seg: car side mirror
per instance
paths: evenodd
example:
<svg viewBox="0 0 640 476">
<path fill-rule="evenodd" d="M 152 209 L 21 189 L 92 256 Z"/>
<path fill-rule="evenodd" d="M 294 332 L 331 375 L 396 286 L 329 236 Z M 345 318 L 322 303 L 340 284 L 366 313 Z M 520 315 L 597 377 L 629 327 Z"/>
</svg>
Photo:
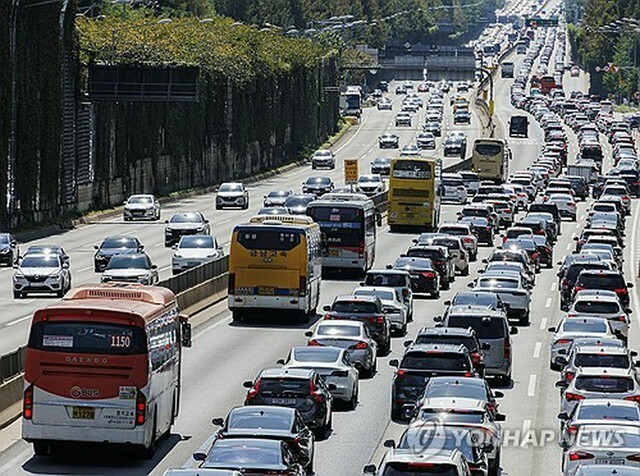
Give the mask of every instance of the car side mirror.
<svg viewBox="0 0 640 476">
<path fill-rule="evenodd" d="M 70 263 L 66 262 L 62 264 L 62 268 L 65 269 L 69 269 L 69 264 Z"/>
<path fill-rule="evenodd" d="M 569 419 L 569 417 L 567 413 L 566 412 L 562 412 L 557 415 L 557 417 L 558 419 L 563 420 L 565 421 Z"/>
<path fill-rule="evenodd" d="M 481 346 L 481 350 L 490 350 L 491 348 L 491 344 L 487 343 L 482 343 Z"/>
<path fill-rule="evenodd" d="M 207 456 L 207 454 L 202 452 L 197 452 L 193 454 L 193 459 L 197 461 L 205 461 Z"/>
<path fill-rule="evenodd" d="M 557 364 L 564 367 L 565 366 L 568 364 L 568 361 L 566 357 L 562 356 L 558 356 L 557 358 L 556 356 L 555 363 Z"/>
<path fill-rule="evenodd" d="M 488 264 L 488 260 L 485 258 L 486 259 L 482 259 L 482 263 L 487 264 Z"/>
<path fill-rule="evenodd" d="M 158 268 L 158 266 L 154 264 L 152 265 L 151 265 L 150 269 L 153 270 L 157 270 Z"/>
<path fill-rule="evenodd" d="M 469 288 L 473 288 L 475 285 L 473 281 L 468 283 L 467 282 L 467 287 Z"/>
<path fill-rule="evenodd" d="M 169 220 L 165 220 L 164 222 L 165 224 L 169 224 Z"/>
<path fill-rule="evenodd" d="M 99 246 L 98 245 L 94 245 L 94 249 L 97 250 L 99 250 Z"/>
<path fill-rule="evenodd" d="M 387 264 L 386 267 L 386 269 L 393 269 L 393 266 L 391 264 Z"/>
<path fill-rule="evenodd" d="M 627 288 L 632 288 L 634 287 L 634 283 L 628 282 L 627 284 L 626 282 Z"/>
<path fill-rule="evenodd" d="M 495 417 L 495 421 L 500 422 L 502 422 L 506 421 L 506 415 L 502 414 L 496 414 Z"/>
<path fill-rule="evenodd" d="M 222 427 L 224 424 L 224 419 L 222 418 L 213 418 L 212 420 L 212 424 L 217 426 Z"/>
<path fill-rule="evenodd" d="M 495 398 L 502 398 L 504 397 L 504 393 L 500 391 L 496 391 L 492 393 Z"/>
<path fill-rule="evenodd" d="M 184 314 L 179 315 L 180 327 L 180 333 L 181 343 L 182 347 L 188 348 L 192 347 L 192 326 L 188 321 L 189 317 Z"/>
<path fill-rule="evenodd" d="M 447 300 L 442 303 L 446 306 L 450 306 L 451 304 L 451 300 Z"/>
<path fill-rule="evenodd" d="M 443 320 L 442 316 L 438 315 L 436 316 L 434 316 L 433 320 L 436 322 L 442 322 Z"/>
<path fill-rule="evenodd" d="M 10 244 L 11 247 L 14 248 L 17 246 L 17 242 L 13 241 Z"/>
<path fill-rule="evenodd" d="M 207 219 L 205 219 L 204 222 L 205 224 L 209 224 L 209 220 Z"/>
<path fill-rule="evenodd" d="M 567 353 L 567 349 L 559 349 L 558 352 L 559 355 L 566 355 Z"/>
<path fill-rule="evenodd" d="M 392 367 L 398 368 L 399 366 L 399 360 L 397 359 L 392 359 L 389 361 L 389 365 Z"/>
<path fill-rule="evenodd" d="M 556 328 L 552 326 L 553 327 L 548 327 L 548 332 L 553 333 L 557 332 L 556 331 Z"/>
<path fill-rule="evenodd" d="M 387 448 L 395 448 L 396 446 L 395 441 L 391 439 L 384 441 L 383 446 Z"/>
<path fill-rule="evenodd" d="M 406 348 L 410 347 L 413 343 L 415 341 L 411 340 L 406 340 L 403 342 L 403 346 Z"/>
<path fill-rule="evenodd" d="M 323 311 L 328 312 L 332 311 L 331 310 L 331 306 L 327 305 L 323 307 Z"/>
<path fill-rule="evenodd" d="M 140 252 L 141 251 L 145 249 L 145 246 L 144 245 L 140 245 L 139 248 Z"/>
<path fill-rule="evenodd" d="M 308 331 L 304 333 L 305 337 L 309 337 L 309 338 L 313 336 L 313 332 L 312 331 Z"/>
<path fill-rule="evenodd" d="M 253 388 L 253 382 L 251 381 L 246 381 L 242 383 L 243 387 L 249 389 Z"/>
<path fill-rule="evenodd" d="M 566 389 L 568 386 L 569 385 L 568 382 L 562 381 L 558 381 L 555 383 L 555 387 L 557 388 Z"/>
<path fill-rule="evenodd" d="M 478 275 L 479 274 L 482 274 L 486 271 L 482 269 L 478 269 L 480 270 L 477 270 Z"/>
<path fill-rule="evenodd" d="M 372 464 L 364 466 L 363 470 L 363 474 L 370 475 L 375 475 L 377 470 L 377 469 L 376 465 Z"/>
<path fill-rule="evenodd" d="M 285 360 L 283 359 L 278 359 L 276 362 L 277 365 L 285 365 Z"/>
<path fill-rule="evenodd" d="M 517 328 L 518 327 L 512 326 L 510 330 L 510 334 L 513 335 L 517 335 L 519 333 L 519 329 Z"/>
<path fill-rule="evenodd" d="M 19 265 L 17 264 L 13 264 L 13 269 L 18 269 L 19 267 Z"/>
<path fill-rule="evenodd" d="M 176 244 L 174 244 L 171 248 L 173 249 L 171 250 L 176 250 L 178 249 L 178 245 Z"/>
<path fill-rule="evenodd" d="M 412 243 L 416 244 L 420 241 L 418 239 L 412 239 Z"/>
</svg>

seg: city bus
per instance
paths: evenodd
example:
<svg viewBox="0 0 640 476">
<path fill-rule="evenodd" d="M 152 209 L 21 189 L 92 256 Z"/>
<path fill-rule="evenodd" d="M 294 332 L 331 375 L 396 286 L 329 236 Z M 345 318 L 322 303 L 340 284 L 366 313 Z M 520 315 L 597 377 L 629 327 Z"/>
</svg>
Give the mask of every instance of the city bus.
<svg viewBox="0 0 640 476">
<path fill-rule="evenodd" d="M 540 88 L 543 94 L 549 94 L 556 86 L 555 80 L 553 76 L 549 75 L 545 75 L 540 78 Z"/>
<path fill-rule="evenodd" d="M 262 215 L 251 218 L 247 223 L 237 225 L 233 230 L 230 247 L 228 285 L 228 305 L 234 320 L 240 321 L 255 311 L 289 311 L 306 321 L 310 316 L 314 315 L 319 302 L 322 267 L 322 244 L 320 227 L 311 217 L 298 215 Z"/>
<path fill-rule="evenodd" d="M 169 289 L 135 284 L 109 283 L 81 286 L 68 292 L 64 299 L 36 311 L 32 319 L 26 354 L 25 383 L 23 400 L 22 438 L 33 444 L 35 455 L 45 455 L 56 449 L 59 442 L 100 443 L 135 445 L 146 459 L 153 456 L 156 441 L 169 432 L 179 411 L 182 348 L 191 346 L 191 329 L 185 318 L 179 316 L 175 295 Z"/>
<path fill-rule="evenodd" d="M 376 234 L 377 216 L 375 207 L 371 199 L 362 194 L 342 193 L 325 194 L 320 200 L 311 202 L 307 207 L 307 213 L 320 227 L 323 243 L 323 258 L 322 263 L 323 269 L 356 269 L 364 273 L 372 267 L 375 259 L 376 247 Z"/>
<path fill-rule="evenodd" d="M 414 227 L 426 230 L 433 230 L 437 228 L 440 214 L 439 180 L 440 170 L 439 164 L 435 159 L 419 158 L 397 158 L 392 160 L 389 182 L 388 217 L 388 222 L 391 232 L 401 227 Z"/>
<path fill-rule="evenodd" d="M 502 183 L 507 180 L 509 172 L 509 162 L 511 158 L 511 152 L 506 141 L 502 139 L 486 138 L 480 138 L 475 140 L 473 148 L 471 169 L 478 174 L 480 180 L 486 180 L 498 183 Z"/>
</svg>

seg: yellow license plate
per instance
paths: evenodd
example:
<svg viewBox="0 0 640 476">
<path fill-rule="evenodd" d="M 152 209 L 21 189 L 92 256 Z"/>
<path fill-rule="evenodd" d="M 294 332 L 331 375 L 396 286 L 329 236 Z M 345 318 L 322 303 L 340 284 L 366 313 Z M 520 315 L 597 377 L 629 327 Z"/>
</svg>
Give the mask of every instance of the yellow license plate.
<svg viewBox="0 0 640 476">
<path fill-rule="evenodd" d="M 272 287 L 260 287 L 259 290 L 259 294 L 264 295 L 274 295 L 275 293 L 275 289 Z"/>
<path fill-rule="evenodd" d="M 95 419 L 95 408 L 91 407 L 73 407 L 72 412 L 72 417 L 75 419 Z"/>
<path fill-rule="evenodd" d="M 339 257 L 340 255 L 340 250 L 336 249 L 330 249 L 328 252 L 328 256 L 333 257 Z"/>
</svg>

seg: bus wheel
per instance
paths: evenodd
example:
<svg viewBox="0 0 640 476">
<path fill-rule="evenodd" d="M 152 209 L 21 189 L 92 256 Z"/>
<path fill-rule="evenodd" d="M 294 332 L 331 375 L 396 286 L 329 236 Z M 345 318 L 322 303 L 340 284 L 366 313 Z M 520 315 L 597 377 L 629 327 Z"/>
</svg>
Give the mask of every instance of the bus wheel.
<svg viewBox="0 0 640 476">
<path fill-rule="evenodd" d="M 300 311 L 297 316 L 298 318 L 297 320 L 301 323 L 306 323 L 310 320 L 310 316 L 315 316 L 315 311 L 313 310 L 309 312 L 304 311 Z"/>
<path fill-rule="evenodd" d="M 33 446 L 34 454 L 37 456 L 46 456 L 49 454 L 50 450 L 50 444 L 48 441 L 44 440 L 38 440 L 40 441 L 35 441 L 33 442 Z"/>
<path fill-rule="evenodd" d="M 151 440 L 148 447 L 142 446 L 141 455 L 142 459 L 149 460 L 153 458 L 155 454 L 156 447 L 157 431 L 157 422 L 156 411 L 154 411 L 153 430 Z"/>
</svg>

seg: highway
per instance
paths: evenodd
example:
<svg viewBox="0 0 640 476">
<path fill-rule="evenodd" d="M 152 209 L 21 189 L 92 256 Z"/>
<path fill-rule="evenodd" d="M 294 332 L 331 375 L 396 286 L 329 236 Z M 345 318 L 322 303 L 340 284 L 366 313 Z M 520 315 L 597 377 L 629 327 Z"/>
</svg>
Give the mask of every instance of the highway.
<svg viewBox="0 0 640 476">
<path fill-rule="evenodd" d="M 214 317 L 195 329 L 194 347 L 185 353 L 181 413 L 169 439 L 161 443 L 153 461 L 141 461 L 101 447 L 75 452 L 55 460 L 34 458 L 30 446 L 19 439 L 20 421 L 0 432 L 0 474 L 76 474 L 160 475 L 168 468 L 196 465 L 190 454 L 204 446 L 215 428 L 210 424 L 211 418 L 226 415 L 231 407 L 242 404 L 245 393 L 241 382 L 254 378 L 261 368 L 273 366 L 292 346 L 305 344 L 304 330 L 312 326 L 292 326 L 277 320 L 262 323 L 233 324 L 224 302 L 206 311 Z M 535 475 L 560 474 L 561 451 L 554 440 L 538 444 L 543 430 L 558 431 L 559 391 L 553 386 L 558 376 L 548 368 L 549 327 L 557 323 L 563 314 L 559 309 L 556 269 L 543 269 L 532 294 L 531 325 L 515 336 L 514 379 L 512 387 L 505 390 L 500 409 L 508 417 L 503 426 L 512 437 L 502 449 L 502 475 Z M 379 360 L 377 376 L 360 382 L 360 403 L 355 411 L 338 411 L 334 416 L 333 433 L 327 440 L 317 443 L 315 468 L 318 476 L 358 476 L 366 463 L 379 461 L 383 453 L 382 441 L 400 436 L 404 426 L 390 422 L 390 385 L 393 372 L 387 361 L 402 356 L 402 337 L 393 340 L 392 354 Z M 55 242 L 61 244 L 71 256 L 75 284 L 96 281 L 92 265 L 93 246 L 105 235 L 123 233 L 138 236 L 165 277 L 169 272 L 170 253 L 162 244 L 161 224 L 125 223 L 118 219 L 95 223 L 37 242 Z M 258 210 L 263 194 L 274 189 L 300 189 L 301 182 L 309 175 L 325 175 L 324 171 L 311 172 L 310 167 L 302 167 L 250 187 L 252 202 L 249 211 L 213 211 L 213 195 L 205 195 L 178 202 L 164 208 L 163 218 L 178 210 L 201 210 L 210 218 L 214 234 L 226 245 L 234 224 L 246 219 Z M 378 151 L 377 136 L 387 130 L 399 131 L 401 146 L 409 142 L 418 131 L 393 127 L 393 113 L 367 109 L 362 120 L 334 148 L 338 158 L 337 170 L 328 173 L 339 185 L 343 183 L 342 162 L 343 158 L 360 157 L 363 172 L 375 156 L 392 156 L 392 151 Z M 31 311 L 53 300 L 44 298 L 15 301 L 7 297 L 0 300 L 6 310 L 0 319 L 0 350 L 9 351 L 25 342 Z M 440 300 L 422 299 L 415 302 L 414 322 L 409 325 L 407 338 L 411 338 L 421 326 L 434 324 L 433 318 L 444 310 L 443 302 L 462 290 L 482 266 L 481 259 L 489 255 L 489 248 L 482 247 L 469 277 L 458 277 L 450 290 L 443 292 Z M 533 120 L 529 139 L 509 139 L 513 154 L 512 170 L 526 169 L 535 159 L 543 143 L 542 132 Z M 385 224 L 379 232 L 376 267 L 382 267 L 391 262 L 410 245 L 413 234 L 390 234 Z M 627 245 L 625 249 L 625 273 L 628 280 L 637 275 L 639 220 L 640 211 L 636 200 L 627 227 Z M 495 91 L 498 134 L 504 136 L 508 118 L 517 111 L 508 103 L 511 80 L 496 79 Z M 583 225 L 587 203 L 579 203 L 578 223 L 565 222 L 554 250 L 555 261 L 574 249 L 573 238 Z M 358 282 L 351 280 L 324 280 L 322 290 L 322 304 L 329 304 L 335 295 L 351 292 Z M 633 322 L 629 347 L 640 349 L 636 320 L 640 315 L 636 287 L 632 291 Z M 588 89 L 588 77 L 570 78 L 566 76 L 565 91 Z M 10 296 L 11 269 L 0 272 L 0 296 Z M 471 126 L 455 127 L 467 131 L 469 144 L 481 134 L 475 114 Z M 457 206 L 444 205 L 443 221 L 454 221 Z M 444 130 L 453 129 L 450 108 L 446 108 Z M 576 136 L 570 131 L 570 161 L 576 152 Z M 523 58 L 514 55 L 512 59 L 518 69 Z M 398 110 L 400 98 L 394 97 L 394 112 Z M 445 158 L 445 166 L 455 160 Z M 440 143 L 435 155 L 441 156 Z"/>
</svg>

